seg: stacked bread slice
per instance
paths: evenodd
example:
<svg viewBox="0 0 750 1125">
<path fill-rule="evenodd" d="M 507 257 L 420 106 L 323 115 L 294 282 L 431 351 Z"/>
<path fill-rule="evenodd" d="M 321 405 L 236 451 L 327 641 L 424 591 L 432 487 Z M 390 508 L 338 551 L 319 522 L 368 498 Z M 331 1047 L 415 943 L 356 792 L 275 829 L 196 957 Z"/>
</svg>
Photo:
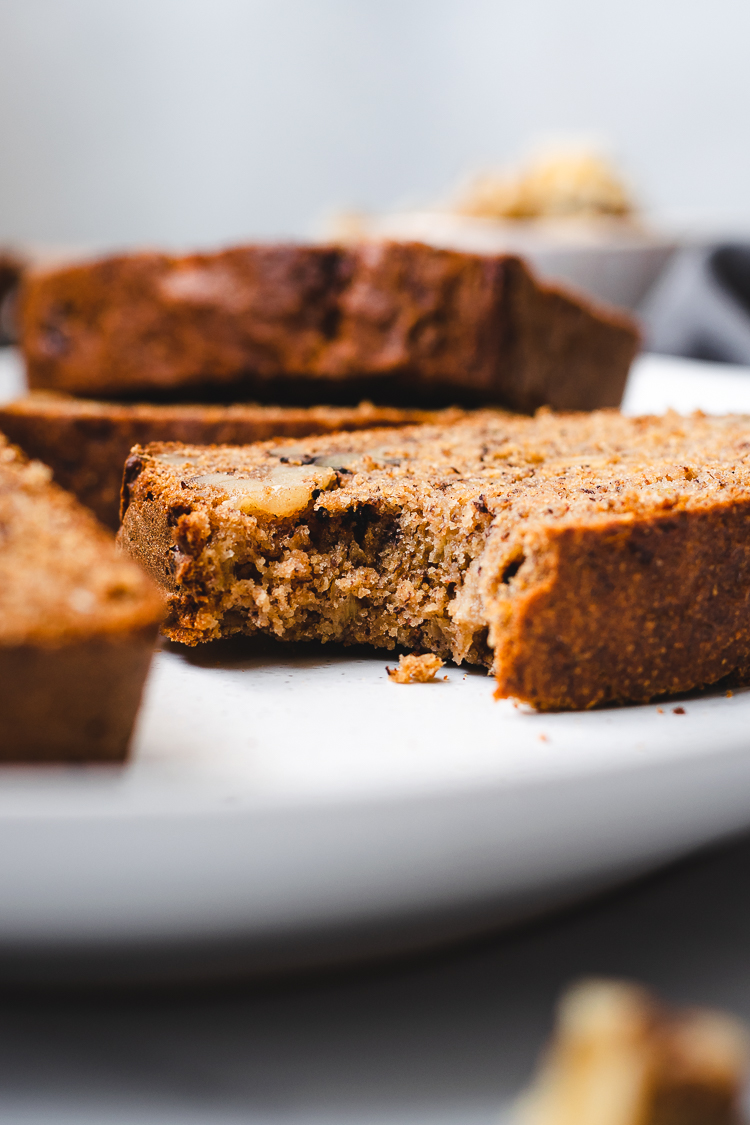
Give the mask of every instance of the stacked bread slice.
<svg viewBox="0 0 750 1125">
<path fill-rule="evenodd" d="M 617 406 L 639 338 L 632 318 L 538 281 L 516 256 L 461 253 L 414 243 L 376 242 L 351 247 L 286 245 L 248 246 L 215 253 L 176 257 L 163 254 L 140 254 L 111 258 L 29 276 L 21 306 L 23 341 L 31 387 L 88 396 L 249 400 L 268 402 L 356 404 L 363 396 L 387 406 L 499 404 L 528 413 L 543 405 L 567 410 Z"/>
</svg>

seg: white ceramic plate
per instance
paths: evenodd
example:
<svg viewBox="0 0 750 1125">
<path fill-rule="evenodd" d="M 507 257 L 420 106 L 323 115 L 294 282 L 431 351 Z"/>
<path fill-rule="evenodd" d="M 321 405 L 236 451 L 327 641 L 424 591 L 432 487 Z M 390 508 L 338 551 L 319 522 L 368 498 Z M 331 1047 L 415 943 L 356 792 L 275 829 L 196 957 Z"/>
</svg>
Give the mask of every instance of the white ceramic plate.
<svg viewBox="0 0 750 1125">
<path fill-rule="evenodd" d="M 699 845 L 750 826 L 750 692 L 716 693 L 660 705 L 541 716 L 492 699 L 492 682 L 483 674 L 456 669 L 432 685 L 396 686 L 387 679 L 383 655 L 318 648 L 247 644 L 165 649 L 156 657 L 130 763 L 124 768 L 4 769 L 0 779 L 0 976 L 163 974 L 284 966 L 416 943 L 515 918 L 653 866 Z M 629 410 L 750 407 L 750 372 L 648 357 L 638 362 L 628 390 Z"/>
</svg>

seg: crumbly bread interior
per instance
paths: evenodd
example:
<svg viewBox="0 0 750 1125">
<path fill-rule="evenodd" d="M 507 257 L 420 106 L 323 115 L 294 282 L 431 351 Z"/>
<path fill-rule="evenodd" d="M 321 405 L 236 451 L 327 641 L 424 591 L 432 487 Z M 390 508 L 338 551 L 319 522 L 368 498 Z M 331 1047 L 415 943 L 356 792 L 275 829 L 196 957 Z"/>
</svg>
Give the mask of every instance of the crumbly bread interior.
<svg viewBox="0 0 750 1125">
<path fill-rule="evenodd" d="M 750 419 L 671 415 L 630 419 L 611 411 L 562 416 L 541 411 L 533 420 L 496 411 L 480 411 L 448 426 L 411 427 L 240 447 L 205 448 L 156 444 L 134 452 L 126 472 L 121 540 L 172 592 L 167 634 L 190 645 L 231 634 L 261 631 L 281 638 L 329 640 L 430 651 L 447 658 L 494 667 L 498 676 L 514 641 L 509 631 L 514 606 L 560 577 L 558 544 L 566 532 L 620 536 L 667 518 L 744 509 L 750 499 Z M 638 690 L 607 685 L 582 705 L 614 698 L 648 698 L 661 691 L 682 689 L 683 680 L 644 681 Z M 693 582 L 699 603 L 711 596 L 711 576 L 665 575 L 665 597 L 676 598 L 675 588 Z M 625 565 L 647 562 L 647 548 L 634 541 L 625 552 Z M 587 591 L 575 603 L 585 619 Z M 644 637 L 623 638 L 637 650 Z"/>
<path fill-rule="evenodd" d="M 161 611 L 159 595 L 142 571 L 116 551 L 111 536 L 70 496 L 50 482 L 51 473 L 44 464 L 26 459 L 0 435 L 0 647 L 29 645 L 54 647 L 83 641 L 92 636 L 104 637 L 155 627 Z"/>
</svg>

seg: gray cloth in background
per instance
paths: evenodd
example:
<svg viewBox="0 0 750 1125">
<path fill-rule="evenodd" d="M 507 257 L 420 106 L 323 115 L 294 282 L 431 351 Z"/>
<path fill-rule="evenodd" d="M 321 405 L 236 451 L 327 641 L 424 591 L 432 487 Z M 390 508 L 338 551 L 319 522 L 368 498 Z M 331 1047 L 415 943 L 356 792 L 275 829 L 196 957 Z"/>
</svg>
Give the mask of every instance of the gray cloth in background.
<svg viewBox="0 0 750 1125">
<path fill-rule="evenodd" d="M 709 248 L 686 249 L 676 254 L 646 298 L 640 310 L 645 332 L 645 349 L 652 352 L 737 364 L 750 364 L 750 244 L 729 243 Z"/>
</svg>

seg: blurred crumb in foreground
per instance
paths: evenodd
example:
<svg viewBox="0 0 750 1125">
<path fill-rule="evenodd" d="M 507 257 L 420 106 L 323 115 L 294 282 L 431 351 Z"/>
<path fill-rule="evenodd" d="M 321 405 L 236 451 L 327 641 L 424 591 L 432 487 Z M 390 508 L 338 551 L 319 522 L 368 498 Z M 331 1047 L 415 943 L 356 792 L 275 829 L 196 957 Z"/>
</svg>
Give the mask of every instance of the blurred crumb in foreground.
<svg viewBox="0 0 750 1125">
<path fill-rule="evenodd" d="M 402 655 L 399 660 L 399 665 L 395 668 L 386 668 L 389 677 L 393 682 L 401 684 L 418 683 L 425 683 L 433 681 L 437 673 L 444 663 L 440 658 L 433 654 L 429 653 L 422 655 Z"/>
<path fill-rule="evenodd" d="M 596 152 L 585 150 L 556 150 L 541 154 L 514 172 L 488 173 L 478 177 L 459 195 L 453 209 L 460 214 L 478 217 L 500 219 L 523 219 L 610 216 L 628 217 L 634 214 L 635 206 L 618 172 L 610 162 Z"/>
<path fill-rule="evenodd" d="M 669 1011 L 637 985 L 592 979 L 575 985 L 564 995 L 558 1009 L 556 1029 L 533 1084 L 517 1103 L 513 1117 L 514 1125 L 738 1125 L 745 1120 L 741 1110 L 741 1093 L 748 1071 L 750 1041 L 743 1024 L 726 1014 L 703 1010 Z"/>
</svg>

